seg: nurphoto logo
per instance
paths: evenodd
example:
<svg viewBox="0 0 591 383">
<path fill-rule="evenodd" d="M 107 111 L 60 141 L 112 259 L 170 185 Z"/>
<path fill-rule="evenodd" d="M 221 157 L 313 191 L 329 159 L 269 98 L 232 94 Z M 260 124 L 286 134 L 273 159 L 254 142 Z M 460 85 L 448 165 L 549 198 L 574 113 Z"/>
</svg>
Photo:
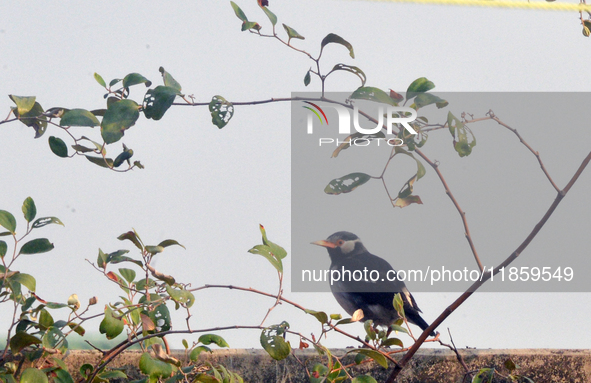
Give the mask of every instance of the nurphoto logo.
<svg viewBox="0 0 591 383">
<path fill-rule="evenodd" d="M 380 106 L 377 111 L 376 126 L 367 128 L 361 127 L 359 121 L 361 112 L 355 104 L 352 109 L 336 103 L 326 103 L 323 108 L 330 107 L 335 109 L 338 115 L 338 134 L 344 134 L 349 137 L 344 141 L 352 145 L 361 146 L 368 146 L 371 141 L 377 141 L 378 146 L 382 140 L 391 146 L 400 146 L 404 144 L 401 138 L 366 137 L 369 135 L 377 135 L 386 125 L 386 134 L 393 135 L 393 128 L 394 124 L 398 124 L 405 129 L 412 135 L 418 134 L 409 123 L 413 121 L 417 118 L 417 112 L 413 109 L 409 107 L 394 106 L 388 105 L 384 114 L 384 107 Z M 304 101 L 307 105 L 301 106 L 310 111 L 307 116 L 307 134 L 314 134 L 314 121 L 316 116 L 321 125 L 329 125 L 329 121 L 323 109 L 315 103 Z M 319 145 L 336 143 L 337 146 L 343 143 L 337 138 L 319 138 Z M 351 125 L 359 135 L 363 135 L 365 137 L 351 137 Z M 363 118 L 369 117 L 366 114 Z"/>
</svg>

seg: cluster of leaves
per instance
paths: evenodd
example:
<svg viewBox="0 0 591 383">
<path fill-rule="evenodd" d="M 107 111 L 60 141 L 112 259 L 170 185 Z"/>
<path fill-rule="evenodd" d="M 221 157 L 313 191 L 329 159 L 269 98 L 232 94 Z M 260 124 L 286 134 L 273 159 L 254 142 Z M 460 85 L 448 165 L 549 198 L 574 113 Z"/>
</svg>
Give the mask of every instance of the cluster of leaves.
<svg viewBox="0 0 591 383">
<path fill-rule="evenodd" d="M 106 108 L 90 110 L 79 108 L 71 109 L 55 107 L 44 110 L 34 96 L 24 96 L 8 95 L 16 105 L 10 109 L 16 120 L 34 129 L 36 138 L 43 136 L 49 124 L 64 130 L 73 142 L 70 146 L 72 153 L 64 141 L 56 136 L 50 136 L 48 141 L 51 151 L 59 157 L 65 158 L 82 155 L 91 162 L 99 166 L 115 170 L 125 163 L 128 165 L 125 171 L 135 168 L 143 169 L 143 165 L 138 161 L 130 162 L 134 152 L 123 143 L 123 149 L 114 159 L 107 156 L 107 145 L 120 141 L 128 129 L 135 125 L 142 112 L 147 119 L 160 120 L 173 104 L 176 98 L 180 98 L 191 104 L 182 92 L 182 87 L 164 67 L 159 68 L 164 84 L 151 88 L 152 82 L 139 73 L 131 73 L 122 78 L 115 78 L 108 83 L 96 72 L 93 77 L 105 90 Z M 234 108 L 232 104 L 220 96 L 214 96 L 209 104 L 213 124 L 222 129 L 233 116 Z M 70 128 L 75 127 L 93 128 L 100 125 L 100 139 L 91 139 L 84 135 L 75 136 Z M 149 88 L 144 95 L 142 101 L 137 102 L 129 98 L 131 87 L 143 84 Z"/>
<path fill-rule="evenodd" d="M 97 268 L 112 282 L 118 285 L 124 293 L 117 302 L 105 304 L 102 314 L 85 316 L 90 307 L 97 304 L 97 297 L 90 298 L 87 307 L 82 310 L 77 294 L 71 294 L 66 303 L 48 302 L 36 293 L 36 280 L 32 275 L 20 272 L 13 267 L 19 256 L 27 256 L 48 252 L 55 247 L 47 238 L 38 238 L 23 242 L 35 230 L 50 224 L 64 225 L 57 217 L 36 218 L 37 210 L 33 198 L 27 197 L 22 206 L 22 212 L 27 224 L 24 234 L 18 238 L 16 219 L 12 213 L 0 209 L 0 224 L 6 231 L 0 232 L 0 237 L 12 237 L 12 252 L 6 241 L 0 239 L 0 304 L 12 305 L 15 319 L 8 328 L 7 345 L 0 355 L 0 381 L 8 382 L 39 383 L 47 382 L 51 379 L 56 382 L 73 382 L 72 376 L 62 359 L 69 350 L 67 337 L 74 332 L 83 337 L 87 331 L 82 325 L 87 321 L 97 316 L 103 316 L 97 329 L 110 341 L 126 331 L 126 340 L 103 355 L 117 354 L 132 345 L 139 344 L 143 352 L 138 367 L 147 376 L 138 382 L 155 382 L 164 377 L 170 382 L 185 381 L 190 376 L 193 382 L 242 381 L 240 377 L 221 366 L 202 366 L 197 363 L 201 351 L 212 352 L 209 346 L 230 347 L 223 338 L 215 334 L 203 334 L 190 347 L 187 341 L 183 340 L 187 353 L 185 365 L 167 353 L 163 337 L 172 327 L 171 314 L 166 304 L 172 303 L 177 310 L 182 308 L 188 310 L 195 302 L 195 296 L 181 283 L 177 283 L 174 278 L 155 269 L 151 264 L 154 257 L 171 245 L 183 246 L 173 239 L 164 240 L 157 245 L 146 245 L 134 230 L 121 234 L 117 239 L 131 241 L 141 253 L 139 258 L 130 257 L 128 249 L 107 253 L 99 249 Z M 106 359 L 94 365 L 86 364 L 80 367 L 80 375 L 88 381 L 104 382 L 114 378 L 127 379 L 126 375 L 120 370 L 107 370 Z M 69 309 L 65 319 L 56 320 L 49 310 Z M 108 271 L 109 266 L 126 262 L 134 268 L 119 268 L 115 271 Z M 154 357 L 148 351 L 149 347 L 153 350 Z M 137 267 L 141 273 L 138 277 Z"/>
</svg>

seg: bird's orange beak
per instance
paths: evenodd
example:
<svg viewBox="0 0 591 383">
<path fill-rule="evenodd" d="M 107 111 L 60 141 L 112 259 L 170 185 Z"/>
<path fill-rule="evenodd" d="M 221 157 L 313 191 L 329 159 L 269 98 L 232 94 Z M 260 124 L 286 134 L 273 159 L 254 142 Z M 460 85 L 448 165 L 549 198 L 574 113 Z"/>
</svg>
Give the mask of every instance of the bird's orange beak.
<svg viewBox="0 0 591 383">
<path fill-rule="evenodd" d="M 313 244 L 327 248 L 336 248 L 337 246 L 337 245 L 331 242 L 329 242 L 325 240 L 320 240 L 318 241 L 310 243 Z"/>
</svg>

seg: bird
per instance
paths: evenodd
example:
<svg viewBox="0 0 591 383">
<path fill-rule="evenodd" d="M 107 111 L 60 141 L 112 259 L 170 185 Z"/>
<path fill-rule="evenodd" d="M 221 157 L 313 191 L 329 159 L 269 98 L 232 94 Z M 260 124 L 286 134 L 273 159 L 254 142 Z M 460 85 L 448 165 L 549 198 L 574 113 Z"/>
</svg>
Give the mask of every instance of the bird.
<svg viewBox="0 0 591 383">
<path fill-rule="evenodd" d="M 330 235 L 327 239 L 314 242 L 312 244 L 324 247 L 328 250 L 331 262 L 330 268 L 331 272 L 342 277 L 337 280 L 331 280 L 331 290 L 336 300 L 349 315 L 353 315 L 358 309 L 362 310 L 364 315 L 361 321 L 372 320 L 375 325 L 388 327 L 401 318 L 392 304 L 395 294 L 400 293 L 402 298 L 404 311 L 407 321 L 418 326 L 423 330 L 427 329 L 429 325 L 420 315 L 421 311 L 412 295 L 402 280 L 388 280 L 397 274 L 392 266 L 385 260 L 369 252 L 363 244 L 358 236 L 350 232 L 340 231 Z M 432 331 L 430 336 L 437 336 L 436 332 Z"/>
</svg>

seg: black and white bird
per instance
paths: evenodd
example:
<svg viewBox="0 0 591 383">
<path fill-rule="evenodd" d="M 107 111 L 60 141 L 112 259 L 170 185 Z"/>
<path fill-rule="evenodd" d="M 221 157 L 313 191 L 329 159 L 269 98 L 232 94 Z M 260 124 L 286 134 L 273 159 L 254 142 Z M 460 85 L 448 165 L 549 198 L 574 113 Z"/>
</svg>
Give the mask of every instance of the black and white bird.
<svg viewBox="0 0 591 383">
<path fill-rule="evenodd" d="M 407 321 L 416 325 L 425 330 L 429 325 L 420 315 L 421 311 L 417 305 L 414 298 L 405 285 L 405 283 L 394 278 L 396 272 L 388 262 L 381 258 L 370 253 L 365 247 L 357 235 L 344 231 L 340 231 L 333 234 L 324 240 L 313 242 L 313 244 L 325 247 L 328 251 L 331 261 L 330 270 L 335 276 L 339 275 L 340 279 L 331 282 L 331 290 L 337 301 L 350 316 L 358 309 L 362 309 L 364 316 L 362 321 L 373 320 L 374 325 L 389 326 L 400 318 L 393 305 L 394 294 L 400 293 L 404 303 L 403 307 Z M 431 332 L 430 336 L 436 336 L 435 332 Z"/>
</svg>

